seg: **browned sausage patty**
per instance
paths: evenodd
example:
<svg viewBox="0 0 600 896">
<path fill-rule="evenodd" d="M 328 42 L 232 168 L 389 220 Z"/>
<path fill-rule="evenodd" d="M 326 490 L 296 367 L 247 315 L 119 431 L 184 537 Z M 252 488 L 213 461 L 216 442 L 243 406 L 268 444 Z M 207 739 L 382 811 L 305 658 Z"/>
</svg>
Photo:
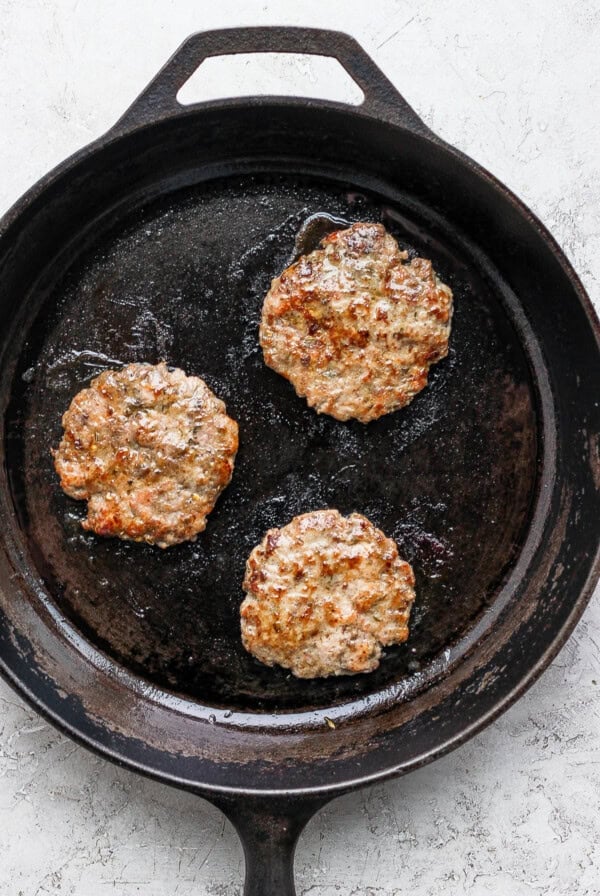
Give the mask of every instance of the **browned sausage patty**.
<svg viewBox="0 0 600 896">
<path fill-rule="evenodd" d="M 53 459 L 64 491 L 71 497 L 88 500 L 87 516 L 82 526 L 99 534 L 155 544 L 163 548 L 192 539 L 206 527 L 206 519 L 221 492 L 231 479 L 238 442 L 238 425 L 227 416 L 225 406 L 199 378 L 166 366 L 135 363 L 118 370 L 106 370 L 76 395 L 62 419 L 64 434 Z"/>
<path fill-rule="evenodd" d="M 246 649 L 269 667 L 277 664 L 290 669 L 296 677 L 305 678 L 369 672 L 379 665 L 382 646 L 403 642 L 408 638 L 408 621 L 414 597 L 414 575 L 410 565 L 399 558 L 396 542 L 388 538 L 365 517 L 355 513 L 343 518 L 337 510 L 326 509 L 297 516 L 283 528 L 270 530 L 248 558 L 243 586 L 247 595 L 241 606 L 242 641 Z"/>
<path fill-rule="evenodd" d="M 447 355 L 452 313 L 452 291 L 437 278 L 430 261 L 419 257 L 407 262 L 407 255 L 380 223 L 359 223 L 326 236 L 317 250 L 300 258 L 273 281 L 263 306 L 259 337 L 266 363 L 289 380 L 312 408 L 343 421 L 353 418 L 365 423 L 405 406 L 426 386 L 430 365 Z"/>
</svg>

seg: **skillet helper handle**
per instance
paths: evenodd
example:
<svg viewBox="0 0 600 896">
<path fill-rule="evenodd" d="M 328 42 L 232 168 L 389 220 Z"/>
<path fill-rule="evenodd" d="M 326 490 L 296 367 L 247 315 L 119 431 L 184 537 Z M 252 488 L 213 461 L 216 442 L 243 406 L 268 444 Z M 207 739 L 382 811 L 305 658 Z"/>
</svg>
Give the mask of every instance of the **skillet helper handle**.
<svg viewBox="0 0 600 896">
<path fill-rule="evenodd" d="M 432 136 L 431 132 L 356 40 L 345 33 L 327 30 L 290 27 L 251 27 L 225 29 L 196 33 L 184 42 L 111 130 L 118 132 L 125 132 L 181 114 L 184 107 L 177 101 L 177 93 L 206 58 L 244 53 L 292 53 L 332 57 L 338 61 L 363 92 L 365 101 L 358 108 L 366 113 L 421 134 Z M 340 107 L 342 103 L 329 103 Z"/>
<path fill-rule="evenodd" d="M 276 799 L 262 800 L 239 798 L 230 800 L 223 798 L 211 799 L 233 824 L 242 842 L 245 859 L 245 878 L 243 896 L 296 896 L 294 881 L 294 856 L 299 836 L 309 820 L 327 801 L 321 798 L 318 802 L 294 799 L 292 803 Z"/>
</svg>

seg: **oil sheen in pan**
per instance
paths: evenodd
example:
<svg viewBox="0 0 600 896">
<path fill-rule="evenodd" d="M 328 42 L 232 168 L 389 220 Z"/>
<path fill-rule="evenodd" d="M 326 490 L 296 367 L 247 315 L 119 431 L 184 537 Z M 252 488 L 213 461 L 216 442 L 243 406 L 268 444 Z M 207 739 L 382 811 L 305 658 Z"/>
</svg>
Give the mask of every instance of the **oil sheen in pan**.
<svg viewBox="0 0 600 896">
<path fill-rule="evenodd" d="M 149 681 L 189 697 L 227 709 L 300 711 L 329 706 L 376 692 L 395 681 L 426 680 L 431 662 L 467 633 L 500 588 L 519 550 L 537 480 L 535 392 L 527 359 L 502 298 L 450 226 L 400 199 L 358 192 L 336 183 L 299 176 L 247 175 L 218 180 L 175 192 L 122 216 L 87 249 L 75 246 L 67 269 L 39 299 L 40 311 L 25 338 L 12 408 L 20 408 L 9 421 L 13 492 L 36 566 L 62 612 L 93 644 Z M 264 365 L 257 337 L 262 301 L 271 281 L 289 262 L 300 225 L 311 215 L 324 212 L 344 221 L 381 220 L 409 252 L 431 258 L 440 276 L 455 292 L 455 311 L 449 357 L 431 370 L 429 386 L 405 409 L 366 426 L 316 415 L 283 379 Z M 197 541 L 164 551 L 88 535 L 80 529 L 83 507 L 61 493 L 48 449 L 60 438 L 60 418 L 76 391 L 104 366 L 133 361 L 163 359 L 205 379 L 240 425 L 240 446 L 234 477 Z M 408 643 L 388 650 L 379 670 L 369 675 L 299 682 L 283 670 L 265 668 L 245 652 L 240 642 L 238 614 L 245 559 L 269 527 L 285 525 L 294 515 L 326 506 L 363 513 L 396 542 L 417 573 L 417 595 Z"/>
</svg>

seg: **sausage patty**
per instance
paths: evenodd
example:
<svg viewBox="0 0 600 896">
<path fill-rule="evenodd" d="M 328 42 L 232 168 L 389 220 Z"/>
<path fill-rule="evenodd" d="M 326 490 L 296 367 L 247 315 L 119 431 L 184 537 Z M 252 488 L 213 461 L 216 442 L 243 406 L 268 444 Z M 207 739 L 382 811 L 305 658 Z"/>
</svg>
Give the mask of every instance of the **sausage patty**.
<svg viewBox="0 0 600 896">
<path fill-rule="evenodd" d="M 359 513 L 344 517 L 336 510 L 326 509 L 297 516 L 283 528 L 270 530 L 249 556 L 243 586 L 247 595 L 241 606 L 241 628 L 244 647 L 262 662 L 270 666 L 277 664 L 290 669 L 295 676 L 305 678 L 370 672 L 378 666 L 383 646 L 407 640 L 410 610 L 415 597 L 413 570 L 409 564 L 400 559 L 396 544 Z"/>
<path fill-rule="evenodd" d="M 238 442 L 238 425 L 227 415 L 224 403 L 215 396 L 202 379 L 165 366 L 135 363 L 118 370 L 104 371 L 76 395 L 62 419 L 64 434 L 53 459 L 63 490 L 71 497 L 88 500 L 87 516 L 82 528 L 104 535 L 145 542 L 164 548 L 193 538 L 206 527 L 206 519 L 221 492 L 231 479 Z"/>
<path fill-rule="evenodd" d="M 429 260 L 415 257 L 412 261 L 380 223 L 358 223 L 324 237 L 318 249 L 300 258 L 273 281 L 263 306 L 259 337 L 266 363 L 289 380 L 312 408 L 343 421 L 353 418 L 365 423 L 405 406 L 426 386 L 430 365 L 447 355 L 452 313 L 452 291 L 438 279 Z"/>
</svg>

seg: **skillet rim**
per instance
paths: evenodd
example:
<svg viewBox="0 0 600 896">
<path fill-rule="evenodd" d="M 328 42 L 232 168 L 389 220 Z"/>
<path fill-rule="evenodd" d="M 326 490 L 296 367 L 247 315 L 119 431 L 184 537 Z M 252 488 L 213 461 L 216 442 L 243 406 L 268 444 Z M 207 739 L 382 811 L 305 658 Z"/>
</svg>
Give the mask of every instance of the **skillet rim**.
<svg viewBox="0 0 600 896">
<path fill-rule="evenodd" d="M 245 789 L 197 782 L 175 776 L 130 758 L 126 754 L 88 736 L 44 703 L 42 698 L 28 688 L 0 657 L 0 673 L 35 710 L 70 737 L 103 757 L 163 782 L 205 795 L 221 793 L 261 797 L 339 794 L 354 788 L 417 769 L 446 754 L 478 733 L 512 705 L 537 679 L 558 653 L 575 627 L 590 599 L 600 574 L 600 543 L 592 560 L 586 580 L 572 606 L 567 618 L 527 674 L 486 712 L 460 732 L 415 759 L 365 775 L 327 785 L 300 789 Z M 322 111 L 333 109 L 354 117 L 364 118 L 433 143 L 451 155 L 508 200 L 520 216 L 532 226 L 554 258 L 558 261 L 577 297 L 600 351 L 600 325 L 593 305 L 573 267 L 555 239 L 543 223 L 516 195 L 485 168 L 465 154 L 435 135 L 414 130 L 352 106 L 330 101 L 274 97 L 236 98 L 197 104 L 170 118 L 195 118 L 210 110 L 247 110 L 249 106 L 293 108 L 315 107 Z M 46 190 L 81 162 L 88 161 L 96 154 L 122 140 L 164 124 L 165 120 L 123 129 L 118 124 L 106 134 L 74 153 L 34 184 L 8 211 L 0 221 L 0 247 L 11 235 L 11 229 L 43 196 Z"/>
</svg>

